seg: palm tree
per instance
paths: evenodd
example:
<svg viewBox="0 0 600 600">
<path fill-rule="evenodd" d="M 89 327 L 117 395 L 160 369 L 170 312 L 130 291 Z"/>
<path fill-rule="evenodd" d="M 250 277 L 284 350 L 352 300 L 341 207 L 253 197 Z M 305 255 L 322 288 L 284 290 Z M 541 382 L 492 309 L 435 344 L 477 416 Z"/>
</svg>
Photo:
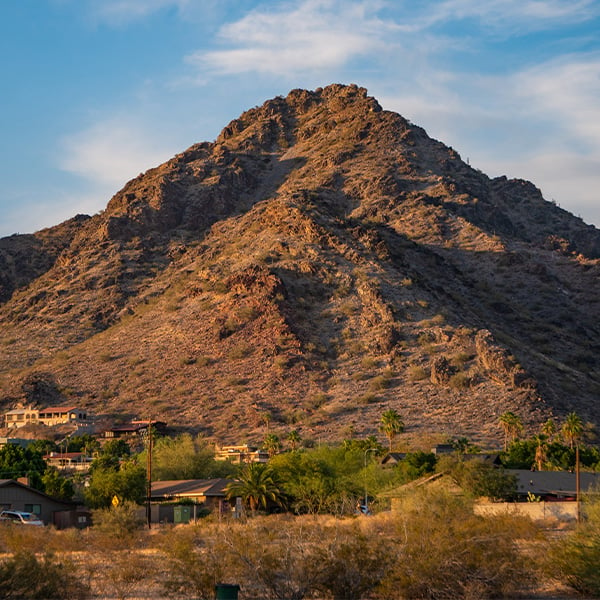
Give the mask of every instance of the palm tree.
<svg viewBox="0 0 600 600">
<path fill-rule="evenodd" d="M 543 470 L 544 465 L 547 459 L 547 451 L 546 436 L 542 434 L 533 437 L 533 439 L 537 442 L 534 461 L 537 469 L 539 471 Z"/>
<path fill-rule="evenodd" d="M 252 513 L 256 512 L 261 505 L 265 510 L 270 502 L 281 505 L 284 497 L 277 481 L 276 476 L 272 468 L 263 463 L 252 463 L 246 465 L 242 470 L 237 480 L 229 484 L 225 489 L 226 494 L 228 499 L 239 497 L 248 505 Z"/>
<path fill-rule="evenodd" d="M 289 432 L 287 436 L 287 440 L 290 444 L 292 451 L 295 451 L 300 443 L 302 438 L 301 437 L 297 430 L 293 430 Z"/>
<path fill-rule="evenodd" d="M 562 435 L 564 439 L 569 445 L 572 450 L 575 444 L 581 439 L 584 429 L 582 419 L 574 412 L 570 412 L 567 416 L 561 430 Z"/>
<path fill-rule="evenodd" d="M 404 424 L 402 421 L 400 416 L 397 411 L 393 409 L 388 409 L 382 415 L 379 430 L 388 437 L 390 453 L 392 450 L 393 441 L 396 435 L 404 431 Z"/>
<path fill-rule="evenodd" d="M 268 433 L 264 438 L 262 447 L 267 451 L 270 457 L 272 457 L 279 452 L 281 448 L 281 444 L 280 439 L 276 434 Z"/>
<path fill-rule="evenodd" d="M 554 437 L 557 433 L 557 429 L 555 421 L 551 417 L 541 426 L 541 433 L 547 436 L 549 442 L 552 442 Z"/>
<path fill-rule="evenodd" d="M 510 440 L 511 442 L 517 439 L 520 432 L 522 431 L 523 427 L 520 417 L 511 411 L 507 411 L 500 416 L 499 421 L 504 433 L 505 438 L 504 445 L 504 449 L 506 452 Z"/>
</svg>

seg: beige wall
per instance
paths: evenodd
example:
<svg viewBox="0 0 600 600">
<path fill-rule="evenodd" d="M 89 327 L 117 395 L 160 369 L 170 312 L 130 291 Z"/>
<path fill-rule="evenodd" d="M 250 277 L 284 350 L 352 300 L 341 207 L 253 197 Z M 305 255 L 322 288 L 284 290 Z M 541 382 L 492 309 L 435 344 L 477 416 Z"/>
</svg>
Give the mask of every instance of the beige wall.
<svg viewBox="0 0 600 600">
<path fill-rule="evenodd" d="M 513 514 L 527 516 L 534 520 L 555 519 L 561 521 L 575 521 L 577 517 L 577 503 L 572 501 L 570 502 L 530 502 L 508 503 L 487 503 L 475 504 L 474 509 L 475 513 L 483 516 L 490 515 Z"/>
</svg>

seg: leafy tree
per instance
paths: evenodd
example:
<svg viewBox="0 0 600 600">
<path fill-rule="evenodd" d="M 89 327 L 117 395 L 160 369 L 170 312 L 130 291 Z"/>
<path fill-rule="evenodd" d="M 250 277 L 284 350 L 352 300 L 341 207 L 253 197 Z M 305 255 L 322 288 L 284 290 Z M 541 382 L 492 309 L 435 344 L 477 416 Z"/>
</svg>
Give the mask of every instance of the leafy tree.
<svg viewBox="0 0 600 600">
<path fill-rule="evenodd" d="M 42 453 L 29 447 L 25 448 L 15 444 L 7 444 L 0 448 L 0 479 L 16 479 L 20 477 L 28 477 L 31 486 L 37 489 L 43 490 L 42 476 L 46 470 L 47 466 L 42 456 Z"/>
<path fill-rule="evenodd" d="M 89 434 L 71 436 L 68 441 L 67 452 L 83 452 L 90 456 L 94 453 L 100 451 L 100 443 L 96 438 Z M 104 445 L 110 445 L 112 441 L 123 441 L 121 440 L 111 440 Z"/>
<path fill-rule="evenodd" d="M 183 434 L 174 438 L 166 437 L 159 438 L 154 442 L 152 452 L 152 479 L 156 481 L 165 480 L 190 479 L 201 479 L 219 477 L 228 477 L 236 471 L 236 467 L 228 461 L 215 461 L 214 456 L 214 447 L 201 436 L 193 436 L 189 434 Z M 147 448 L 138 457 L 140 464 L 146 464 L 147 458 Z"/>
<path fill-rule="evenodd" d="M 582 420 L 575 412 L 571 412 L 567 416 L 565 421 L 561 429 L 561 433 L 563 438 L 568 444 L 571 449 L 573 449 L 575 444 L 581 440 L 584 429 Z"/>
<path fill-rule="evenodd" d="M 488 497 L 491 501 L 509 500 L 514 499 L 517 489 L 517 481 L 515 476 L 506 473 L 504 469 L 478 460 L 464 460 L 446 456 L 438 465 L 439 470 L 450 474 L 454 481 L 472 497 Z"/>
<path fill-rule="evenodd" d="M 226 489 L 227 497 L 231 499 L 240 497 L 249 507 L 253 514 L 261 507 L 267 509 L 270 503 L 277 505 L 283 504 L 284 498 L 280 484 L 275 473 L 272 468 L 265 464 L 259 463 L 252 463 L 244 466 L 239 475 L 238 480 L 229 484 Z"/>
<path fill-rule="evenodd" d="M 91 473 L 89 485 L 84 492 L 85 503 L 92 508 L 104 508 L 111 505 L 112 500 L 115 496 L 121 501 L 130 501 L 141 505 L 146 497 L 147 478 L 145 469 L 131 460 L 120 464 L 116 468 L 112 466 L 105 467 L 97 466 Z"/>
<path fill-rule="evenodd" d="M 504 450 L 507 450 L 509 442 L 514 441 L 517 439 L 523 428 L 522 422 L 519 416 L 511 411 L 507 411 L 500 416 L 499 421 L 504 433 L 505 438 L 504 445 Z"/>
<path fill-rule="evenodd" d="M 113 457 L 118 459 L 130 457 L 131 453 L 131 449 L 129 445 L 126 441 L 122 439 L 117 438 L 107 441 L 102 447 L 100 453 L 102 456 L 109 457 Z"/>
<path fill-rule="evenodd" d="M 60 475 L 57 469 L 49 467 L 42 477 L 42 483 L 45 493 L 54 498 L 68 501 L 72 499 L 74 494 L 74 487 L 71 480 Z"/>
<path fill-rule="evenodd" d="M 400 416 L 396 410 L 392 409 L 387 409 L 382 415 L 379 430 L 385 434 L 388 439 L 390 453 L 392 450 L 393 441 L 397 434 L 404 432 L 404 424 L 402 421 Z"/>
<path fill-rule="evenodd" d="M 59 447 L 54 441 L 46 439 L 36 439 L 29 443 L 27 447 L 32 451 L 37 452 L 43 456 L 50 454 L 51 452 L 55 452 L 59 450 Z"/>
</svg>

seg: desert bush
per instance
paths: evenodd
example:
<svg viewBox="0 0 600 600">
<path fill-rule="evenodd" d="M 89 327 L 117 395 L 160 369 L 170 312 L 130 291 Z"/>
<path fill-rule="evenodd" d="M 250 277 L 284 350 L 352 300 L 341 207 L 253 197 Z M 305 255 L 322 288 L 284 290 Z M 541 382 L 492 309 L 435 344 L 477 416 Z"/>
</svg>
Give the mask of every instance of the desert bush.
<svg viewBox="0 0 600 600">
<path fill-rule="evenodd" d="M 59 561 L 51 554 L 46 554 L 39 560 L 33 552 L 17 552 L 14 556 L 4 559 L 0 564 L 0 597 L 5 598 L 30 599 L 40 599 L 44 600 L 57 599 L 81 600 L 88 597 L 89 588 L 82 580 L 72 563 Z"/>
<path fill-rule="evenodd" d="M 362 532 L 355 522 L 341 526 L 330 527 L 322 532 L 323 541 L 318 553 L 319 574 L 317 584 L 317 588 L 331 595 L 334 600 L 345 600 L 351 598 L 363 598 L 377 588 L 396 558 L 392 544 L 384 537 Z"/>
<path fill-rule="evenodd" d="M 150 567 L 148 559 L 139 553 L 124 551 L 118 551 L 107 554 L 109 559 L 107 563 L 100 573 L 100 579 L 97 583 L 101 586 L 104 591 L 109 590 L 112 592 L 112 596 L 118 600 L 124 600 L 129 597 L 138 596 L 140 584 L 147 579 L 148 574 Z"/>
<path fill-rule="evenodd" d="M 382 598 L 395 599 L 399 597 L 415 599 L 507 597 L 525 588 L 534 578 L 533 567 L 520 557 L 516 538 L 533 537 L 536 531 L 527 519 L 481 517 L 474 515 L 470 504 L 463 499 L 437 492 L 433 493 L 420 491 L 407 498 L 393 525 L 396 534 L 391 537 L 396 547 L 397 557 L 387 575 L 383 578 L 380 593 Z"/>
<path fill-rule="evenodd" d="M 241 582 L 245 596 L 259 598 L 272 598 L 284 600 L 301 600 L 315 591 L 323 574 L 324 565 L 321 561 L 322 530 L 316 522 L 312 523 L 304 520 L 284 519 L 280 517 L 276 519 L 265 518 L 255 519 L 242 526 L 232 526 L 222 533 L 231 560 L 230 567 L 230 576 Z"/>
<path fill-rule="evenodd" d="M 471 383 L 471 378 L 468 373 L 461 371 L 453 374 L 450 378 L 448 382 L 449 386 L 455 389 L 463 389 L 468 387 Z"/>
<path fill-rule="evenodd" d="M 177 597 L 197 598 L 201 600 L 212 600 L 214 596 L 215 585 L 223 580 L 227 574 L 227 559 L 225 553 L 226 549 L 220 540 L 217 532 L 201 532 L 197 525 L 192 527 L 172 529 L 163 537 L 160 548 L 167 557 L 167 574 L 163 584 L 167 594 Z"/>
<path fill-rule="evenodd" d="M 391 382 L 391 378 L 383 374 L 382 374 L 375 377 L 370 381 L 369 385 L 369 389 L 373 391 L 383 390 L 389 387 Z"/>
<path fill-rule="evenodd" d="M 120 548 L 133 546 L 139 538 L 140 529 L 144 522 L 139 506 L 129 502 L 123 502 L 118 505 L 93 511 L 92 518 L 94 524 L 90 533 L 90 543 L 101 549 L 109 549 L 114 547 L 117 542 Z"/>
<path fill-rule="evenodd" d="M 410 381 L 419 381 L 428 378 L 428 374 L 426 370 L 422 367 L 418 365 L 410 365 L 407 370 L 407 376 Z"/>
<path fill-rule="evenodd" d="M 600 563 L 600 504 L 598 500 L 592 501 L 588 500 L 585 505 L 585 518 L 578 526 L 576 530 L 567 537 L 553 543 L 549 550 L 545 563 L 546 570 L 549 576 L 558 577 L 585 597 L 596 598 L 600 597 L 600 571 L 597 567 Z"/>
</svg>

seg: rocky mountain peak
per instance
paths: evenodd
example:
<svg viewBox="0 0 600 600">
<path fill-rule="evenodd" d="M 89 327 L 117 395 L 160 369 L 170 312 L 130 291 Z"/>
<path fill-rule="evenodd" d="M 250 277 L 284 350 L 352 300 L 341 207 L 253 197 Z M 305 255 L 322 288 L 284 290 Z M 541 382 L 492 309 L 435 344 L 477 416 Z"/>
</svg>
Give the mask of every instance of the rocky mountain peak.
<svg viewBox="0 0 600 600">
<path fill-rule="evenodd" d="M 261 414 L 270 413 L 279 429 L 294 425 L 307 436 L 377 433 L 378 415 L 387 408 L 397 408 L 414 432 L 435 431 L 484 439 L 499 435 L 496 418 L 508 409 L 520 413 L 531 428 L 549 415 L 576 410 L 591 421 L 600 419 L 596 402 L 600 387 L 599 273 L 600 232 L 546 200 L 532 183 L 500 177 L 493 179 L 462 161 L 460 155 L 399 115 L 382 109 L 363 87 L 336 84 L 312 91 L 296 90 L 249 110 L 229 123 L 214 142 L 196 143 L 167 162 L 132 179 L 92 218 L 79 217 L 42 233 L 0 239 L 1 307 L 0 404 L 27 400 L 27 381 L 41 377 L 57 394 L 94 412 L 152 414 L 175 424 L 222 438 L 261 437 Z"/>
</svg>

